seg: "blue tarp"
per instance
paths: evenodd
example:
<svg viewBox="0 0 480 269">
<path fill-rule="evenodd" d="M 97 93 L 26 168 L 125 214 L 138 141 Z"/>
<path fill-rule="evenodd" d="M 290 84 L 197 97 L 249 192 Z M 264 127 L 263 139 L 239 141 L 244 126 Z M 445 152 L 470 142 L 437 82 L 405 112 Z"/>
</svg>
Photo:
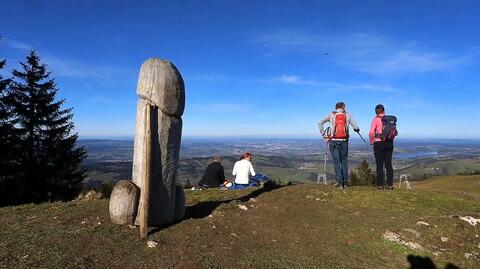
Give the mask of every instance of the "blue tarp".
<svg viewBox="0 0 480 269">
<path fill-rule="evenodd" d="M 260 183 L 268 180 L 268 178 L 266 175 L 260 174 L 256 174 L 256 176 L 252 177 L 250 177 L 249 184 L 234 184 L 230 187 L 227 189 L 231 190 L 235 190 L 244 189 L 250 187 L 255 187 L 260 185 Z"/>
<path fill-rule="evenodd" d="M 254 177 L 250 177 L 250 181 L 263 182 L 268 180 L 268 177 L 266 175 L 258 173 L 258 175 L 257 173 Z"/>
</svg>

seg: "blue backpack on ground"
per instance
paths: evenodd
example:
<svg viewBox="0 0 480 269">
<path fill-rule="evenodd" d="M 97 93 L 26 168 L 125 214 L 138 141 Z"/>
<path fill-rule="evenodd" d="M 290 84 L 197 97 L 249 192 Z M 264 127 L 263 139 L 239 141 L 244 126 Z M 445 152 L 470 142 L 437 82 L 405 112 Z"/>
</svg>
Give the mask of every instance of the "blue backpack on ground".
<svg viewBox="0 0 480 269">
<path fill-rule="evenodd" d="M 265 175 L 261 174 L 257 174 L 253 177 L 250 177 L 249 182 L 249 184 L 234 184 L 227 189 L 232 190 L 237 190 L 244 189 L 250 187 L 254 187 L 259 186 L 261 182 L 264 182 L 268 180 L 268 177 Z"/>
<path fill-rule="evenodd" d="M 268 179 L 268 177 L 266 175 L 258 173 L 259 174 L 257 174 L 253 177 L 250 178 L 251 181 L 262 182 L 267 181 Z"/>
</svg>

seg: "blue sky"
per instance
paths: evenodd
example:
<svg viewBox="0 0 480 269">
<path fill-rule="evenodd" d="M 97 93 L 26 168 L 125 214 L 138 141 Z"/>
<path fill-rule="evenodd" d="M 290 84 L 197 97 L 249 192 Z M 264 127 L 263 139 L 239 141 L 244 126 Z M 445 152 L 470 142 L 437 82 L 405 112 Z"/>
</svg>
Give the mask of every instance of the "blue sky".
<svg viewBox="0 0 480 269">
<path fill-rule="evenodd" d="M 74 107 L 76 130 L 82 138 L 133 137 L 137 97 L 135 93 L 139 68 L 144 60 L 154 56 L 170 60 L 178 67 L 185 81 L 187 97 L 183 132 L 184 136 L 280 136 L 313 137 L 318 135 L 317 122 L 331 110 L 336 102 L 342 100 L 358 122 L 364 134 L 368 131 L 375 104 L 384 103 L 388 113 L 398 116 L 398 126 L 401 137 L 438 138 L 480 138 L 480 114 L 478 106 L 480 99 L 480 3 L 476 1 L 307 1 L 152 1 L 0 1 L 0 57 L 8 60 L 7 72 L 17 66 L 31 48 L 36 49 L 55 77 L 60 90 L 59 97 L 68 99 L 66 105 Z"/>
</svg>

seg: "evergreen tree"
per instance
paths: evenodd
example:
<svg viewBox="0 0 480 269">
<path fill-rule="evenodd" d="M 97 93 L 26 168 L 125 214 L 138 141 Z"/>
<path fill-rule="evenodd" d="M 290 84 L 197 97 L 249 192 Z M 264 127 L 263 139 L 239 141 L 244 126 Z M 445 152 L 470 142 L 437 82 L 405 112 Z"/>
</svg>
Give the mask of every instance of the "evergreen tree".
<svg viewBox="0 0 480 269">
<path fill-rule="evenodd" d="M 40 202 L 50 200 L 67 200 L 73 198 L 80 190 L 86 173 L 78 166 L 86 156 L 84 147 L 76 148 L 77 133 L 72 133 L 74 126 L 72 119 L 73 115 L 72 108 L 62 109 L 65 100 L 56 100 L 57 90 L 55 80 L 50 78 L 50 72 L 46 71 L 46 66 L 40 62 L 40 58 L 33 49 L 26 58 L 26 62 L 21 63 L 21 70 L 13 70 L 13 79 L 10 87 L 13 97 L 12 105 L 18 120 L 17 127 L 22 153 L 18 156 L 21 169 L 16 179 L 23 195 L 23 202 Z"/>
<path fill-rule="evenodd" d="M 9 188 L 11 191 L 11 185 L 13 178 L 14 165 L 13 156 L 15 142 L 14 141 L 14 126 L 15 122 L 13 118 L 13 114 L 10 103 L 10 95 L 8 91 L 8 87 L 10 83 L 10 79 L 4 79 L 0 72 L 0 205 L 6 204 L 10 196 Z M 0 71 L 6 66 L 6 60 L 0 60 Z"/>
<path fill-rule="evenodd" d="M 369 166 L 369 164 L 367 160 L 365 159 L 363 159 L 358 168 L 358 176 L 360 181 L 363 182 L 363 185 L 374 185 L 375 183 L 375 176 L 372 171 L 372 170 Z"/>
<path fill-rule="evenodd" d="M 363 185 L 363 183 L 359 178 L 356 173 L 355 170 L 351 170 L 349 174 L 349 182 L 350 186 L 358 186 Z"/>
</svg>

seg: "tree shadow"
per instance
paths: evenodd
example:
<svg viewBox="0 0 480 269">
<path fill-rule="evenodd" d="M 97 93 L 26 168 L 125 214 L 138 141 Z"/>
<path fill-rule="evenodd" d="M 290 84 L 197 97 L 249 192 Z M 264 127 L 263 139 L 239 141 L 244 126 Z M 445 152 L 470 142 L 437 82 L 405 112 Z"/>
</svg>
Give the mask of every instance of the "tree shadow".
<svg viewBox="0 0 480 269">
<path fill-rule="evenodd" d="M 407 260 L 410 264 L 410 269 L 437 269 L 437 267 L 431 259 L 432 258 L 412 255 L 407 256 Z M 451 263 L 450 263 L 446 265 L 445 269 L 459 269 L 461 268 Z"/>
<path fill-rule="evenodd" d="M 148 234 L 151 235 L 163 229 L 164 229 L 188 219 L 198 219 L 207 217 L 212 214 L 215 209 L 221 205 L 229 203 L 233 201 L 247 202 L 252 198 L 258 197 L 260 195 L 267 192 L 291 185 L 278 185 L 271 181 L 266 181 L 262 188 L 257 189 L 246 195 L 241 197 L 232 199 L 217 201 L 206 201 L 197 203 L 186 207 L 185 215 L 183 219 L 177 222 L 153 228 Z"/>
</svg>

